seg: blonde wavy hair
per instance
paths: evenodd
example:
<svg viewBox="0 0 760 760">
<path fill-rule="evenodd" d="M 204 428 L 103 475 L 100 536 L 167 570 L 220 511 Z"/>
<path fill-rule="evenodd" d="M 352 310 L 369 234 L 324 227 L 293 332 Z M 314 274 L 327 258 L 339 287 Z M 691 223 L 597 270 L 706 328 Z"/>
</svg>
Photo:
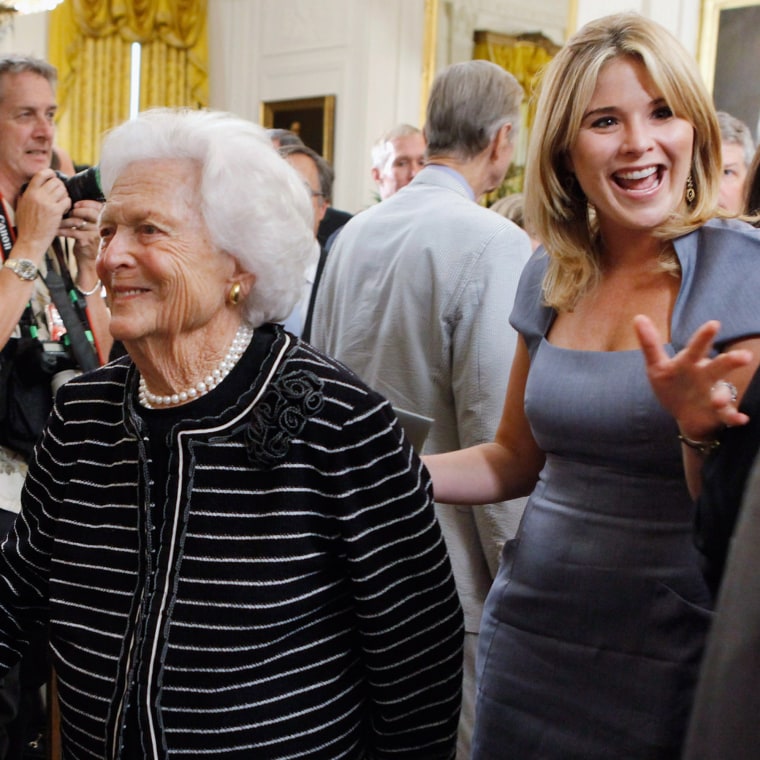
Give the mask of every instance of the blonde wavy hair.
<svg viewBox="0 0 760 760">
<path fill-rule="evenodd" d="M 720 130 L 712 101 L 701 79 L 695 60 L 671 34 L 658 24 L 636 13 L 620 13 L 601 18 L 586 25 L 573 36 L 547 67 L 539 86 L 537 108 L 527 159 L 525 197 L 526 217 L 548 252 L 549 263 L 544 282 L 544 299 L 546 304 L 558 310 L 569 310 L 599 280 L 601 242 L 593 208 L 586 199 L 569 167 L 568 154 L 579 132 L 584 113 L 593 94 L 602 68 L 610 60 L 627 55 L 642 62 L 673 113 L 693 125 L 695 138 L 690 171 L 697 198 L 690 204 L 683 202 L 655 233 L 666 242 L 696 228 L 717 214 L 718 189 L 722 165 Z M 679 271 L 672 245 L 664 245 L 661 261 L 664 270 Z"/>
</svg>

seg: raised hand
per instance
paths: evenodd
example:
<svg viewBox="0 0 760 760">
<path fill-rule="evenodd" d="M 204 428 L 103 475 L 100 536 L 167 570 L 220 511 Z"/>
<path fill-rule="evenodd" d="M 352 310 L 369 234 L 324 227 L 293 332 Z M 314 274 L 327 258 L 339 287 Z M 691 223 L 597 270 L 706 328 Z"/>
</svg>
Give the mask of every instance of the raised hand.
<svg viewBox="0 0 760 760">
<path fill-rule="evenodd" d="M 16 208 L 17 243 L 25 256 L 38 263 L 58 232 L 63 214 L 69 209 L 71 202 L 64 185 L 51 169 L 46 169 L 37 173 L 29 182 L 23 194 L 19 197 Z"/>
<path fill-rule="evenodd" d="M 92 273 L 92 278 L 97 279 L 95 272 L 95 263 L 99 248 L 100 238 L 98 220 L 103 204 L 95 200 L 79 200 L 73 207 L 68 217 L 62 220 L 58 234 L 75 240 L 73 252 L 77 260 L 78 267 L 80 272 L 88 271 Z"/>
<path fill-rule="evenodd" d="M 671 357 L 665 352 L 661 335 L 650 319 L 642 314 L 634 317 L 634 327 L 645 359 L 648 378 L 656 396 L 665 409 L 675 418 L 682 434 L 694 440 L 712 439 L 721 427 L 743 425 L 750 419 L 739 411 L 736 390 L 730 382 L 732 371 L 747 365 L 752 361 L 752 352 L 742 349 L 730 350 L 711 357 L 710 353 L 721 324 L 711 320 L 698 328 L 683 349 Z"/>
</svg>

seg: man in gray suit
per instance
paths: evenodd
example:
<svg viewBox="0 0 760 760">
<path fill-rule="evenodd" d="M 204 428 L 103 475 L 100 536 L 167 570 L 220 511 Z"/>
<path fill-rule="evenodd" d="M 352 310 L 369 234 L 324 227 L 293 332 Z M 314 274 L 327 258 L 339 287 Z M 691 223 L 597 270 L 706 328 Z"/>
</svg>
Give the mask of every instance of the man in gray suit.
<svg viewBox="0 0 760 760">
<path fill-rule="evenodd" d="M 523 90 L 511 74 L 494 64 L 480 60 L 451 65 L 433 82 L 426 117 L 427 165 L 410 183 L 391 197 L 355 216 L 343 229 L 330 254 L 315 305 L 311 341 L 352 368 L 366 382 L 388 398 L 395 407 L 434 419 L 423 453 L 444 452 L 492 440 L 500 417 L 516 336 L 508 321 L 519 275 L 532 250 L 527 235 L 511 222 L 477 204 L 477 199 L 501 184 L 512 159 Z M 523 501 L 463 508 L 437 503 L 437 512 L 450 555 L 466 625 L 462 718 L 460 724 L 458 758 L 468 758 L 474 710 L 474 662 L 482 605 L 495 573 L 502 543 L 513 536 L 523 509 Z"/>
</svg>

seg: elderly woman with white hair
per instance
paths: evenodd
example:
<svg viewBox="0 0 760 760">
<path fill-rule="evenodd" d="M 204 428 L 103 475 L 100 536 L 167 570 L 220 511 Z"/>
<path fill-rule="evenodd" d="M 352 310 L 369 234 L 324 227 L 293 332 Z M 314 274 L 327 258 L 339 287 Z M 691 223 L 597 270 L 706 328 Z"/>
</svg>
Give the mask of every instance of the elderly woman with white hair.
<svg viewBox="0 0 760 760">
<path fill-rule="evenodd" d="M 0 555 L 0 664 L 4 669 L 19 657 L 32 628 L 50 619 L 51 645 L 59 687 L 64 754 L 68 758 L 187 758 L 201 755 L 230 758 L 451 758 L 454 752 L 459 705 L 462 617 L 447 556 L 433 512 L 430 479 L 401 430 L 389 404 L 348 371 L 273 323 L 288 314 L 299 296 L 304 268 L 316 253 L 308 194 L 299 176 L 275 151 L 261 128 L 225 114 L 156 110 L 117 128 L 105 139 L 100 166 L 107 201 L 101 217 L 98 271 L 110 300 L 113 336 L 123 342 L 129 354 L 62 387 L 25 484 L 22 513 Z"/>
</svg>

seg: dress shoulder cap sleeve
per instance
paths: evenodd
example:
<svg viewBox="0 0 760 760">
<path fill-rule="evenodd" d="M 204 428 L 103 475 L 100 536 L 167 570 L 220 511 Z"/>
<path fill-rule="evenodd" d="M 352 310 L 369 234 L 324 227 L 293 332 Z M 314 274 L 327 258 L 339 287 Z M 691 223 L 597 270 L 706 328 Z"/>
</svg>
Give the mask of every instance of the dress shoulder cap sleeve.
<svg viewBox="0 0 760 760">
<path fill-rule="evenodd" d="M 531 257 L 524 268 L 519 281 L 514 304 L 510 317 L 510 323 L 520 334 L 526 342 L 531 358 L 541 340 L 547 333 L 555 314 L 554 310 L 543 303 L 543 280 L 548 264 L 548 256 L 542 246 Z"/>
<path fill-rule="evenodd" d="M 682 348 L 696 329 L 706 321 L 716 319 L 722 323 L 715 343 L 718 350 L 734 341 L 760 334 L 760 310 L 757 306 L 760 295 L 760 230 L 737 220 L 711 220 L 701 228 L 674 241 L 682 272 L 682 284 L 674 309 L 671 338 L 676 351 Z"/>
</svg>

